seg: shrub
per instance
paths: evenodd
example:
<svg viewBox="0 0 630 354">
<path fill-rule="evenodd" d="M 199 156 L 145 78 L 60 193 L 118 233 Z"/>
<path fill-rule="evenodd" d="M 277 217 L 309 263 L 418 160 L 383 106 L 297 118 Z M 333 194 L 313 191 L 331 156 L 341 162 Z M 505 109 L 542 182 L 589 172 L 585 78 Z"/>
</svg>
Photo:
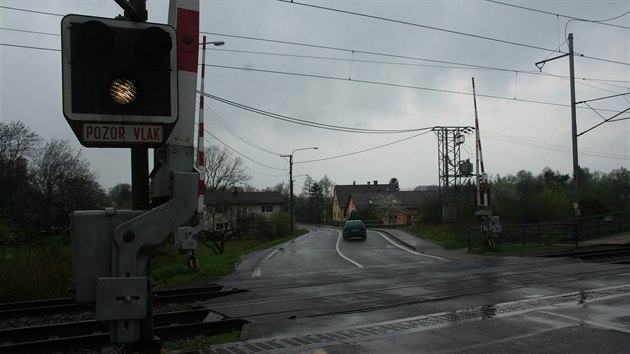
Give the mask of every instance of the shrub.
<svg viewBox="0 0 630 354">
<path fill-rule="evenodd" d="M 273 228 L 275 238 L 282 238 L 286 237 L 290 235 L 290 216 L 288 212 L 284 211 L 276 211 L 270 216 L 269 222 Z"/>
</svg>

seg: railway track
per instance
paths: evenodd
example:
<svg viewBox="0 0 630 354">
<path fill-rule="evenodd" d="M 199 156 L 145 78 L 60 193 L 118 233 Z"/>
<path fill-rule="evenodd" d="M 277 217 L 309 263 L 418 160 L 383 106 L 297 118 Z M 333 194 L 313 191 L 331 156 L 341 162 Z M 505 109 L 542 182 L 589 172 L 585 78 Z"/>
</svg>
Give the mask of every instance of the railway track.
<svg viewBox="0 0 630 354">
<path fill-rule="evenodd" d="M 72 298 L 55 299 L 0 304 L 0 320 L 10 320 L 14 323 L 19 323 L 11 328 L 0 329 L 0 353 L 23 353 L 50 352 L 87 349 L 99 352 L 102 347 L 111 345 L 108 323 L 94 320 L 76 320 L 85 316 L 76 316 L 72 313 L 94 312 L 93 306 L 74 304 Z M 163 340 L 200 335 L 211 335 L 240 330 L 247 321 L 240 319 L 231 319 L 204 308 L 156 313 L 153 317 L 155 335 Z M 154 305 L 170 305 L 178 303 L 185 304 L 196 301 L 204 301 L 245 291 L 240 289 L 226 289 L 218 284 L 199 288 L 156 291 L 154 295 Z M 39 320 L 29 321 L 30 317 L 37 318 L 52 314 L 63 319 L 62 323 L 43 323 Z M 93 319 L 93 313 L 87 316 Z"/>
<path fill-rule="evenodd" d="M 16 353 L 52 352 L 85 349 L 97 349 L 110 345 L 109 324 L 93 320 L 28 327 L 0 330 L 0 337 L 2 341 L 0 345 L 0 352 Z M 203 322 L 211 311 L 207 309 L 194 310 L 165 313 L 154 315 L 154 333 L 162 340 L 200 335 L 210 335 L 227 332 L 241 330 L 242 326 L 249 322 L 239 319 L 223 319 L 216 321 Z"/>
<path fill-rule="evenodd" d="M 549 255 L 545 255 L 545 257 L 555 257 L 578 258 L 586 262 L 606 263 L 617 264 L 630 264 L 630 247 L 626 246 L 621 247 L 608 247 L 602 248 L 600 247 L 591 249 L 560 253 Z"/>
<path fill-rule="evenodd" d="M 94 305 L 87 305 L 75 304 L 73 298 L 62 298 L 30 301 L 22 302 L 0 303 L 0 320 L 14 318 L 79 312 L 90 311 L 94 311 Z M 240 289 L 236 289 L 230 288 L 226 289 L 222 286 L 213 284 L 204 287 L 184 289 L 175 289 L 155 291 L 153 301 L 154 305 L 161 305 L 178 302 L 203 301 L 215 298 L 235 294 L 246 290 Z"/>
</svg>

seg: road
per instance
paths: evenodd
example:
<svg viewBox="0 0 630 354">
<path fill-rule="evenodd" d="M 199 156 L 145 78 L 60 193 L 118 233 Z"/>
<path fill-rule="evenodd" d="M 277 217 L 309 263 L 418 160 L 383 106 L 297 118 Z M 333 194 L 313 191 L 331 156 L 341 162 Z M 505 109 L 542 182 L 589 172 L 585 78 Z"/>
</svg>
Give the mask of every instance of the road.
<svg viewBox="0 0 630 354">
<path fill-rule="evenodd" d="M 572 259 L 513 257 L 449 256 L 448 252 L 426 254 L 408 249 L 384 233 L 370 230 L 367 241 L 343 242 L 338 229 L 316 228 L 308 234 L 270 250 L 258 252 L 244 259 L 236 273 L 218 280 L 225 285 L 250 291 L 205 303 L 207 307 L 221 314 L 250 321 L 242 335 L 243 342 L 212 347 L 210 352 L 351 353 L 517 352 L 630 353 L 630 265 L 588 264 Z"/>
<path fill-rule="evenodd" d="M 304 236 L 280 248 L 272 254 L 258 267 L 256 276 L 275 276 L 283 274 L 294 274 L 351 269 L 355 267 L 361 268 L 384 265 L 401 265 L 416 262 L 433 262 L 437 257 L 428 256 L 409 250 L 382 233 L 371 231 L 369 239 L 365 241 L 343 241 L 340 229 L 319 229 L 312 233 Z"/>
</svg>

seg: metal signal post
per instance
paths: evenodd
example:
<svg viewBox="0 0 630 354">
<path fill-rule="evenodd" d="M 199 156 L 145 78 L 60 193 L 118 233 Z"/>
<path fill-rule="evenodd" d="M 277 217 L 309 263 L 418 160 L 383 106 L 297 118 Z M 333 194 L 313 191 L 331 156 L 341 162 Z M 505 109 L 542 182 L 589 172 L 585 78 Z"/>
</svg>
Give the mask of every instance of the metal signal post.
<svg viewBox="0 0 630 354">
<path fill-rule="evenodd" d="M 110 334 L 112 342 L 128 345 L 133 351 L 154 352 L 162 345 L 153 337 L 152 300 L 149 261 L 157 247 L 173 232 L 189 245 L 202 224 L 190 224 L 195 219 L 199 194 L 199 174 L 194 167 L 194 119 L 198 57 L 199 0 L 170 0 L 169 25 L 146 23 L 146 0 L 115 0 L 125 11 L 125 16 L 114 20 L 69 14 L 62 21 L 63 101 L 64 115 L 83 145 L 91 147 L 132 147 L 132 174 L 135 210 L 117 210 L 113 208 L 89 211 L 75 211 L 72 219 L 73 267 L 75 286 L 75 302 L 80 303 L 96 303 L 96 316 L 98 320 L 110 322 Z M 155 170 L 151 174 L 151 207 L 149 207 L 148 174 L 148 147 L 156 147 Z"/>
</svg>

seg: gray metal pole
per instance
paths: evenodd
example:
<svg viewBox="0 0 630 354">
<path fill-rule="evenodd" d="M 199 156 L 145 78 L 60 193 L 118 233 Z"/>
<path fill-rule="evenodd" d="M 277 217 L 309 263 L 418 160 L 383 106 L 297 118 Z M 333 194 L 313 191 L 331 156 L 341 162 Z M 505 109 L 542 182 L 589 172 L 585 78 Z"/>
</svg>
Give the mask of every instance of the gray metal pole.
<svg viewBox="0 0 630 354">
<path fill-rule="evenodd" d="M 132 180 L 132 201 L 133 209 L 142 210 L 148 210 L 150 202 L 148 148 L 143 147 L 131 148 Z M 140 349 L 148 349 L 142 346 L 154 347 L 153 346 L 161 347 L 161 342 L 155 342 L 154 335 L 153 312 L 153 301 L 150 272 L 151 273 L 149 262 L 146 269 L 147 279 L 147 315 L 145 319 L 140 321 Z M 146 8 L 146 0 L 130 0 L 128 4 L 132 7 L 129 9 L 125 8 L 125 16 L 136 22 L 146 22 L 148 18 L 148 14 Z"/>
<path fill-rule="evenodd" d="M 289 207 L 290 221 L 290 233 L 292 236 L 294 231 L 293 218 L 294 209 L 293 206 L 294 202 L 293 189 L 293 179 L 292 172 L 293 158 L 293 154 L 289 155 L 290 163 L 290 203 Z"/>
<path fill-rule="evenodd" d="M 131 148 L 132 199 L 132 209 L 137 210 L 148 210 L 149 206 L 149 183 L 148 148 L 137 147 L 139 148 Z"/>
<path fill-rule="evenodd" d="M 132 209 L 137 210 L 148 210 L 149 206 L 149 181 L 148 148 L 139 147 L 137 148 L 131 148 L 131 162 L 132 184 Z M 146 0 L 140 0 L 120 1 L 116 1 L 125 11 L 125 17 L 133 21 L 140 22 L 147 22 Z"/>
<path fill-rule="evenodd" d="M 580 215 L 579 203 L 580 197 L 580 190 L 579 186 L 580 178 L 579 179 L 580 171 L 578 160 L 578 151 L 576 113 L 575 85 L 574 64 L 573 34 L 569 33 L 568 37 L 569 55 L 570 83 L 571 107 L 572 133 L 573 168 L 574 199 L 574 213 L 576 220 Z"/>
</svg>

